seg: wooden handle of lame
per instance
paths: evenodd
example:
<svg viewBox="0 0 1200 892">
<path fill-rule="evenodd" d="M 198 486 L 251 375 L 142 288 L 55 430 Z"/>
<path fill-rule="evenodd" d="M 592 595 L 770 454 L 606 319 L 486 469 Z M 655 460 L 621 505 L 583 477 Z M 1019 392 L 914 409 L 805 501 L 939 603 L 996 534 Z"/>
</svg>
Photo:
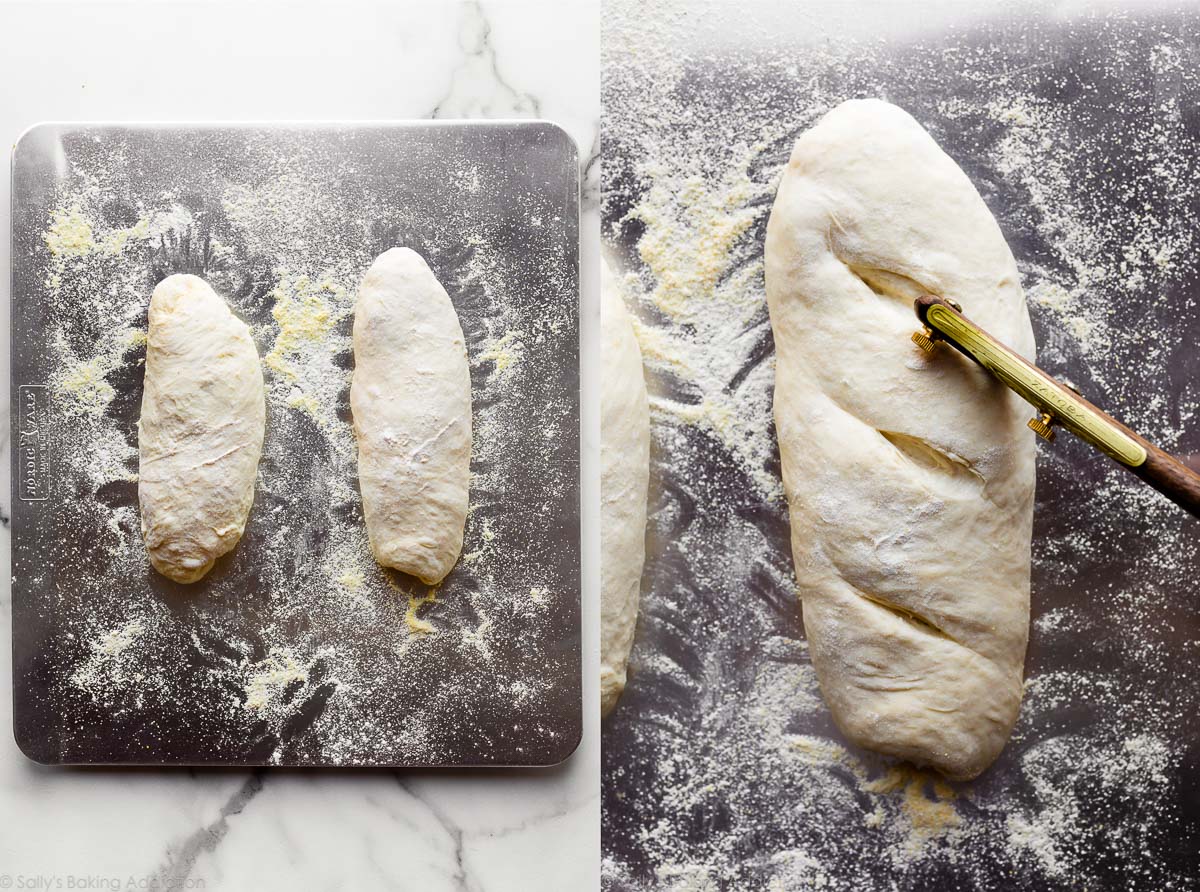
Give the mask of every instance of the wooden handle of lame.
<svg viewBox="0 0 1200 892">
<path fill-rule="evenodd" d="M 1135 434 L 1135 438 L 1142 444 L 1148 456 L 1143 464 L 1129 469 L 1133 473 L 1164 495 L 1196 517 L 1200 517 L 1200 475 L 1194 471 L 1177 458 L 1141 438 Z"/>
</svg>

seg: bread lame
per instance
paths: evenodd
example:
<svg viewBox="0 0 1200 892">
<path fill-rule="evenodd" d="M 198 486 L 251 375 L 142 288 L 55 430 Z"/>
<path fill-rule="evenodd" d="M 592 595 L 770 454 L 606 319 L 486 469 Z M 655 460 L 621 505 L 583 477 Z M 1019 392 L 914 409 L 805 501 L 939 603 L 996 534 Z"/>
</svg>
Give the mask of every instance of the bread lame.
<svg viewBox="0 0 1200 892">
<path fill-rule="evenodd" d="M 1177 458 L 1160 449 L 1083 398 L 1073 387 L 1059 382 L 1000 342 L 966 317 L 957 302 L 931 295 L 923 295 L 914 301 L 916 313 L 925 329 L 912 335 L 912 340 L 927 353 L 935 354 L 939 342 L 947 343 L 983 367 L 1035 408 L 1038 414 L 1027 423 L 1033 431 L 1047 441 L 1053 441 L 1056 426 L 1061 426 L 1095 447 L 1194 516 L 1200 517 L 1200 476 Z"/>
</svg>

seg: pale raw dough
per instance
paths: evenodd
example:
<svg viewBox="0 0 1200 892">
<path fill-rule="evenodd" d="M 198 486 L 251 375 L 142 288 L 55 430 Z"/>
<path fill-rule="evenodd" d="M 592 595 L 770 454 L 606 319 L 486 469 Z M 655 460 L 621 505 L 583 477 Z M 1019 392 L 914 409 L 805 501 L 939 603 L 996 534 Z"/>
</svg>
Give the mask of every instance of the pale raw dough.
<svg viewBox="0 0 1200 892">
<path fill-rule="evenodd" d="M 176 582 L 191 583 L 205 576 L 217 558 L 233 549 L 243 533 L 252 502 L 265 428 L 265 400 L 261 364 L 247 325 L 233 315 L 225 301 L 200 277 L 176 274 L 164 279 L 154 290 L 150 304 L 144 391 L 139 425 L 139 496 L 142 532 L 153 567 Z"/>
<path fill-rule="evenodd" d="M 471 379 L 462 329 L 450 298 L 420 255 L 406 248 L 393 248 L 378 257 L 363 277 L 357 297 L 353 329 L 354 371 L 350 398 L 358 450 L 358 469 L 367 533 L 377 562 L 436 585 L 449 573 L 460 555 L 468 506 L 471 448 Z"/>
<path fill-rule="evenodd" d="M 1027 357 L 1034 355 L 1034 341 L 1015 262 L 993 217 L 966 176 L 907 113 L 882 101 L 858 100 L 839 105 L 797 141 L 774 202 L 766 237 L 766 285 L 777 350 L 775 416 L 791 520 L 792 547 L 810 650 L 824 697 L 843 733 L 859 746 L 932 766 L 951 779 L 970 779 L 985 769 L 1003 748 L 1018 714 L 1028 622 L 1035 446 L 1025 425 L 1030 410 L 1003 386 L 949 347 L 928 359 L 909 339 L 918 326 L 911 300 L 922 291 L 958 300 L 972 319 Z"/>
<path fill-rule="evenodd" d="M 635 629 L 644 557 L 649 469 L 649 416 L 641 353 L 630 316 L 606 263 L 602 262 L 601 285 L 601 715 L 611 712 L 626 684 L 626 667 Z"/>
</svg>

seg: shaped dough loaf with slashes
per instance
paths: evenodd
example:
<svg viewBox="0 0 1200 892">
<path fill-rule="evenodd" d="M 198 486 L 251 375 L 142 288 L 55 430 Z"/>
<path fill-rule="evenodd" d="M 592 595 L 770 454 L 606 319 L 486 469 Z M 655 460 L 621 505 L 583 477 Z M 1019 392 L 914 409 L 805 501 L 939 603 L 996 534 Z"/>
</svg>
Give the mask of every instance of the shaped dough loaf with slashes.
<svg viewBox="0 0 1200 892">
<path fill-rule="evenodd" d="M 601 715 L 611 712 L 625 686 L 627 663 L 634 637 L 644 559 L 649 469 L 649 411 L 641 354 L 630 316 L 606 264 L 602 260 L 601 289 Z"/>
<path fill-rule="evenodd" d="M 264 382 L 259 358 L 247 325 L 233 315 L 225 301 L 200 277 L 176 274 L 164 279 L 154 290 L 150 304 L 144 390 L 139 425 L 139 496 L 142 534 L 154 569 L 179 583 L 194 583 L 209 571 L 217 558 L 233 549 L 243 533 L 251 506 L 265 429 Z"/>
<path fill-rule="evenodd" d="M 1023 403 L 989 375 L 947 346 L 928 358 L 909 339 L 918 326 L 911 301 L 923 292 L 958 300 L 970 318 L 1032 360 L 1034 341 L 1015 262 L 995 221 L 968 178 L 908 114 L 880 100 L 854 100 L 835 108 L 797 141 L 775 199 L 766 237 L 766 285 L 777 356 L 774 410 L 790 513 L 793 554 L 811 655 L 823 694 L 841 731 L 859 746 L 933 767 L 952 779 L 972 779 L 1001 752 L 1018 714 L 1028 622 L 1035 447 Z"/>
<path fill-rule="evenodd" d="M 406 248 L 393 248 L 378 257 L 363 277 L 357 297 L 353 330 L 354 370 L 350 398 L 358 450 L 358 473 L 368 536 L 376 561 L 434 585 L 443 580 L 460 555 L 468 506 L 471 448 L 471 379 L 462 329 L 450 298 L 420 255 Z"/>
</svg>

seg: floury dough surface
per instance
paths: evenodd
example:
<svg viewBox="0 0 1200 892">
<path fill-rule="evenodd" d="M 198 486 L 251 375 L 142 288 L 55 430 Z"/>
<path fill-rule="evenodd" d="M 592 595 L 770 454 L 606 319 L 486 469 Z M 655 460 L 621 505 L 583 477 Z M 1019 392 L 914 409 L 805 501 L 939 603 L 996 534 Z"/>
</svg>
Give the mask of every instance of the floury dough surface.
<svg viewBox="0 0 1200 892">
<path fill-rule="evenodd" d="M 970 783 L 954 783 L 856 748 L 837 730 L 819 689 L 801 619 L 771 414 L 775 359 L 763 284 L 764 229 L 783 169 L 798 136 L 847 98 L 879 96 L 911 113 L 976 186 L 1016 258 L 1043 366 L 1173 453 L 1200 454 L 1198 316 L 1200 183 L 1194 173 L 1200 150 L 1200 12 L 1108 12 L 1044 19 L 1029 5 L 987 21 L 949 25 L 946 18 L 976 18 L 960 5 L 821 5 L 798 17 L 773 4 L 615 2 L 607 3 L 603 25 L 604 238 L 635 317 L 647 370 L 653 436 L 646 571 L 627 689 L 603 728 L 605 889 L 614 892 L 787 892 L 810 889 L 1110 890 L 1191 888 L 1200 872 L 1196 779 L 1200 774 L 1200 602 L 1196 601 L 1200 527 L 1166 500 L 1071 436 L 1038 448 L 1030 636 L 1024 694 L 1014 733 L 992 767 Z M 850 339 L 830 350 L 859 350 Z"/>
<path fill-rule="evenodd" d="M 248 328 L 202 278 L 185 274 L 169 276 L 155 287 L 149 306 L 146 369 L 138 433 L 139 500 L 142 532 L 153 567 L 180 584 L 196 582 L 211 569 L 215 560 L 233 549 L 241 538 L 252 503 L 264 436 L 265 408 L 262 367 Z"/>
<path fill-rule="evenodd" d="M 33 157 L 40 129 L 18 145 L 15 179 L 15 384 L 46 384 L 53 427 L 51 501 L 17 504 L 13 558 L 17 736 L 28 752 L 49 760 L 259 764 L 515 764 L 557 761 L 574 747 L 580 714 L 578 579 L 578 346 L 577 231 L 566 198 L 578 164 L 553 127 L 503 125 L 490 130 L 424 124 L 413 127 L 74 130 Z M 419 252 L 452 297 L 467 351 L 475 445 L 461 558 L 436 590 L 381 567 L 371 553 L 361 508 L 350 403 L 353 308 L 359 282 L 379 255 L 400 244 Z M 262 362 L 268 431 L 244 538 L 204 579 L 184 588 L 150 570 L 139 529 L 137 436 L 151 291 L 171 272 L 201 275 L 247 325 Z"/>
<path fill-rule="evenodd" d="M 649 414 L 643 364 L 632 321 L 617 282 L 603 259 L 601 269 L 601 494 L 600 517 L 601 553 L 601 713 L 606 716 L 615 706 L 626 684 L 626 666 L 636 627 L 645 551 L 646 512 L 650 454 Z"/>
<path fill-rule="evenodd" d="M 830 111 L 797 141 L 773 202 L 765 240 L 765 283 L 776 355 L 773 409 L 789 511 L 792 549 L 807 641 L 823 696 L 844 736 L 867 749 L 935 768 L 950 779 L 971 780 L 990 765 L 1007 741 L 1020 705 L 1028 628 L 1035 443 L 1026 424 L 1031 409 L 963 356 L 946 348 L 928 357 L 912 342 L 914 298 L 927 293 L 957 300 L 971 319 L 1026 358 L 1034 359 L 1033 337 L 1015 262 L 994 219 L 965 175 L 908 113 L 880 100 L 851 100 Z"/>
<path fill-rule="evenodd" d="M 355 304 L 353 337 L 355 365 L 350 397 L 358 454 L 357 470 L 367 532 L 376 560 L 434 586 L 446 576 L 460 556 L 469 495 L 471 444 L 471 380 L 462 329 L 449 296 L 420 255 L 406 248 L 392 248 L 376 259 L 361 280 Z"/>
</svg>

